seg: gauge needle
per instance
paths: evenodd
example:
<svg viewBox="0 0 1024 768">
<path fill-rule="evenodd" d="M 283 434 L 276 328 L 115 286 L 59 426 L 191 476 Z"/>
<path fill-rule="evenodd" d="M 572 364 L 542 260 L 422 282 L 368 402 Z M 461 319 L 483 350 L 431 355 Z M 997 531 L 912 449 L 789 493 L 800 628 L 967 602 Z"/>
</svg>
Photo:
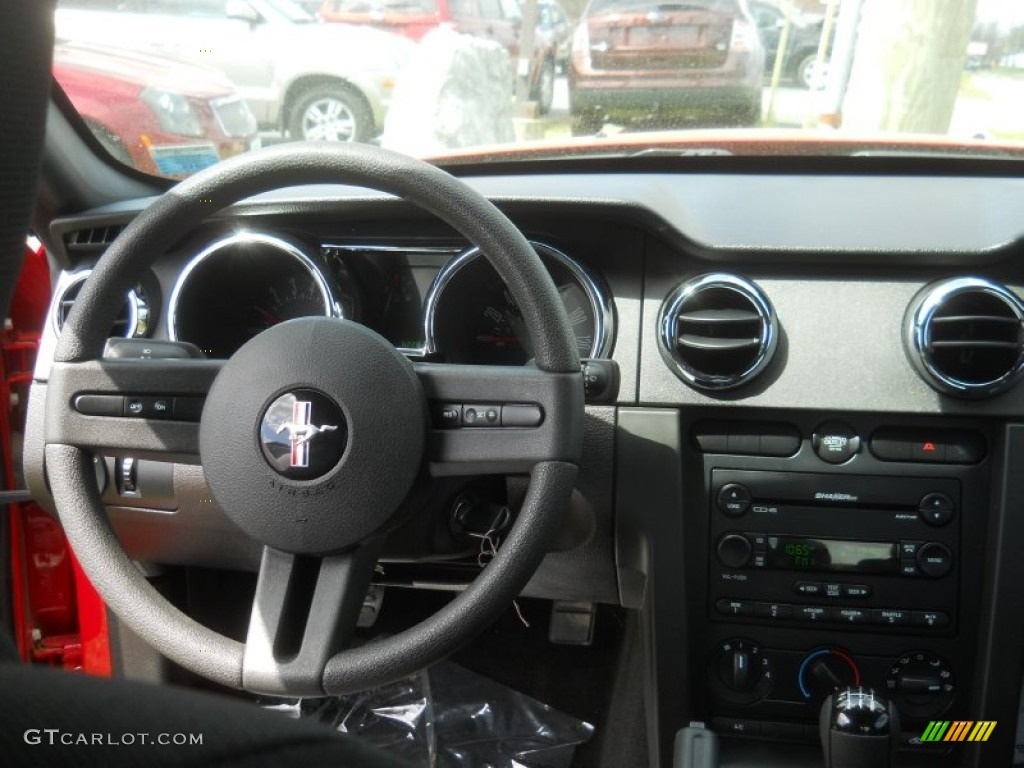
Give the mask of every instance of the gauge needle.
<svg viewBox="0 0 1024 768">
<path fill-rule="evenodd" d="M 276 324 L 281 322 L 280 318 L 279 318 L 272 313 L 261 307 L 256 307 L 257 312 L 264 317 L 265 320 L 272 324 Z"/>
</svg>

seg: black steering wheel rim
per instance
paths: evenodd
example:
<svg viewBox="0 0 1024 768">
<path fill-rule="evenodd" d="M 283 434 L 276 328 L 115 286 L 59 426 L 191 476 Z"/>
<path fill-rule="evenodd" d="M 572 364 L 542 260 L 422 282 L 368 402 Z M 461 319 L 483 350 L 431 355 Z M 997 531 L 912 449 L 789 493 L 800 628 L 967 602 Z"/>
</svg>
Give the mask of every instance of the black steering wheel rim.
<svg viewBox="0 0 1024 768">
<path fill-rule="evenodd" d="M 297 144 L 277 147 L 226 161 L 182 182 L 141 212 L 102 256 L 68 317 L 56 349 L 48 396 L 45 457 L 54 501 L 67 534 L 84 569 L 110 606 L 127 624 L 169 658 L 196 673 L 229 686 L 270 693 L 333 694 L 359 690 L 403 677 L 451 653 L 501 613 L 531 577 L 555 535 L 574 483 L 582 435 L 582 379 L 572 333 L 554 285 L 535 252 L 517 228 L 490 202 L 438 168 L 396 153 L 360 145 Z M 530 487 L 519 515 L 495 559 L 452 602 L 423 622 L 393 637 L 326 654 L 309 670 L 284 670 L 253 650 L 253 623 L 247 645 L 209 630 L 172 606 L 148 583 L 124 551 L 109 525 L 92 476 L 89 446 L 106 445 L 68 438 L 76 418 L 69 393 L 90 388 L 90 382 L 117 379 L 100 358 L 119 300 L 166 247 L 224 207 L 257 194 L 285 187 L 320 183 L 347 184 L 379 190 L 410 201 L 446 221 L 486 254 L 517 300 L 535 344 L 535 370 L 521 381 L 555 381 L 546 402 L 551 430 L 564 432 L 558 450 L 532 462 Z M 265 550 L 259 584 L 272 586 L 278 554 Z M 352 561 L 337 564 L 343 575 Z M 311 617 L 307 633 L 318 628 Z M 428 384 L 433 373 L 422 371 Z"/>
</svg>

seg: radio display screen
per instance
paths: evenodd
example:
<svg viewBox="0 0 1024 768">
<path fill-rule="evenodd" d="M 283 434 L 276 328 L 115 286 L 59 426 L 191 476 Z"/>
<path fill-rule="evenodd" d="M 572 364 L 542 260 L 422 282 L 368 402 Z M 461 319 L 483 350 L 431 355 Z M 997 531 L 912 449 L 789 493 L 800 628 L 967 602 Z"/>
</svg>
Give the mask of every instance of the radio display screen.
<svg viewBox="0 0 1024 768">
<path fill-rule="evenodd" d="M 898 572 L 897 544 L 893 542 L 856 541 L 784 536 L 768 536 L 767 564 L 769 568 L 786 570 L 894 574 Z"/>
</svg>

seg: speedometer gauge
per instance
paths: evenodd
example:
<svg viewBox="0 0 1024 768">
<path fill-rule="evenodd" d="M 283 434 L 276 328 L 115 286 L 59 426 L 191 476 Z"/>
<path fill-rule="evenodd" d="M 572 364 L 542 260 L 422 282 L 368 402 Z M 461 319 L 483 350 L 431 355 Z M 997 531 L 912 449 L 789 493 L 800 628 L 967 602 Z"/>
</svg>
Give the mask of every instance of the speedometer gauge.
<svg viewBox="0 0 1024 768">
<path fill-rule="evenodd" d="M 533 346 L 520 310 L 504 282 L 478 249 L 473 247 L 453 259 L 438 275 L 427 298 L 426 321 L 429 350 L 452 362 L 506 365 L 522 365 L 533 357 Z M 541 243 L 532 243 L 548 270 L 560 295 L 575 337 L 579 357 L 601 357 L 608 354 L 612 340 L 613 315 L 607 293 L 596 278 L 562 252 Z"/>
<path fill-rule="evenodd" d="M 334 297 L 336 292 L 316 262 L 296 245 L 274 236 L 248 232 L 228 237 L 211 244 L 189 262 L 179 279 L 171 296 L 168 315 L 168 334 L 171 339 L 192 342 L 212 358 L 228 358 L 249 339 L 273 325 L 291 319 L 308 316 L 342 316 L 343 312 Z"/>
</svg>

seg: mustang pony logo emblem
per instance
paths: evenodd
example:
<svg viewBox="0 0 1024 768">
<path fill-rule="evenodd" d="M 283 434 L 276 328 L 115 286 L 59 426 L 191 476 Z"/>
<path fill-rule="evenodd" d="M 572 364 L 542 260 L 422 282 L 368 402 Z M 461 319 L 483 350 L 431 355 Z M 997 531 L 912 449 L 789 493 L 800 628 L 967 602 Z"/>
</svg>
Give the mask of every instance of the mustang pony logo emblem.
<svg viewBox="0 0 1024 768">
<path fill-rule="evenodd" d="M 309 440 L 324 432 L 336 431 L 338 426 L 325 424 L 318 427 L 310 422 L 312 405 L 311 401 L 301 401 L 297 400 L 293 403 L 292 414 L 292 420 L 282 423 L 276 430 L 277 435 L 287 429 L 291 446 L 290 467 L 309 467 Z"/>
</svg>

